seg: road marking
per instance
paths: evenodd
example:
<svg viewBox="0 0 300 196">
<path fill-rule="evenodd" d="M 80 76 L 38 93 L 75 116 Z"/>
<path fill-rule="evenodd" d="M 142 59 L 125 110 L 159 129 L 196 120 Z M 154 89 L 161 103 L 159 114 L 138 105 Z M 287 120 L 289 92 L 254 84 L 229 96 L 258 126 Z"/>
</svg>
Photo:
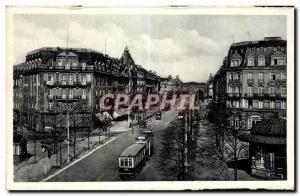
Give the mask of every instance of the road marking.
<svg viewBox="0 0 300 196">
<path fill-rule="evenodd" d="M 107 144 L 115 140 L 117 138 L 113 137 L 112 138 L 112 139 L 106 143 L 99 146 L 91 151 L 85 155 L 81 157 L 73 162 L 70 163 L 70 164 L 59 170 L 53 174 L 47 177 L 40 182 L 45 182 L 49 180 L 65 170 L 72 166 L 83 159 L 95 152 L 97 150 L 101 148 Z"/>
</svg>

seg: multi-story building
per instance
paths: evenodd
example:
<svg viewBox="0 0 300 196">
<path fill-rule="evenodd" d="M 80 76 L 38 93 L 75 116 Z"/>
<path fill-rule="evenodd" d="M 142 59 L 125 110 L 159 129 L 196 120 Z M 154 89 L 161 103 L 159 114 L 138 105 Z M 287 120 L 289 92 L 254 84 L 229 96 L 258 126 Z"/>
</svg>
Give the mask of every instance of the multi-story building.
<svg viewBox="0 0 300 196">
<path fill-rule="evenodd" d="M 212 74 L 211 73 L 207 82 L 207 99 L 212 100 L 213 98 L 213 82 L 214 78 Z"/>
<path fill-rule="evenodd" d="M 286 81 L 286 65 L 287 61 L 286 56 L 286 40 L 283 40 L 279 37 L 267 37 L 263 39 L 265 40 L 241 42 L 232 44 L 228 52 L 228 56 L 224 60 L 223 64 L 215 75 L 213 82 L 213 98 L 215 102 L 223 103 L 226 108 L 231 108 L 240 113 L 243 120 L 246 122 L 249 129 L 258 121 L 265 118 L 268 118 L 276 113 L 282 118 L 286 118 L 286 96 L 287 92 Z"/>
<path fill-rule="evenodd" d="M 158 92 L 160 83 L 159 77 L 152 73 L 135 64 L 126 46 L 125 50 L 120 59 L 112 58 L 94 50 L 78 48 L 57 48 L 41 48 L 28 53 L 25 62 L 14 66 L 14 111 L 16 124 L 24 123 L 28 125 L 34 121 L 32 120 L 38 118 L 35 125 L 38 130 L 44 130 L 45 127 L 50 126 L 50 120 L 54 113 L 58 111 L 64 111 L 68 109 L 74 113 L 83 113 L 91 116 L 100 111 L 99 100 L 104 94 L 111 93 L 141 93 L 145 91 Z"/>
</svg>

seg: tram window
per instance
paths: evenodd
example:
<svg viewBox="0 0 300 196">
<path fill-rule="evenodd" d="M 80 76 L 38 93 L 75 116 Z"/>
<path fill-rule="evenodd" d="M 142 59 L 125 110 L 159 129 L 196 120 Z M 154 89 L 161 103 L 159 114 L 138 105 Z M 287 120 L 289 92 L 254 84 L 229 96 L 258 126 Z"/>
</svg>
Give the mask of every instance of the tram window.
<svg viewBox="0 0 300 196">
<path fill-rule="evenodd" d="M 124 158 L 122 158 L 121 161 L 120 166 L 124 166 L 125 165 L 124 160 Z"/>
<path fill-rule="evenodd" d="M 128 159 L 128 167 L 132 167 L 132 159 L 130 159 L 132 158 Z"/>
</svg>

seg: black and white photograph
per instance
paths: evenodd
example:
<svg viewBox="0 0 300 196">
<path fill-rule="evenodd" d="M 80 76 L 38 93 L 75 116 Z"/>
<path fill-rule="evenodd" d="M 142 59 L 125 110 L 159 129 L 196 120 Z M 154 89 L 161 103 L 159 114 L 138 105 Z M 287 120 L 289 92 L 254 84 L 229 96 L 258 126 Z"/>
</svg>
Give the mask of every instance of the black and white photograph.
<svg viewBox="0 0 300 196">
<path fill-rule="evenodd" d="M 7 21 L 7 53 L 6 76 L 9 80 L 6 89 L 8 98 L 6 111 L 9 116 L 7 131 L 7 187 L 11 190 L 167 190 L 239 189 L 294 190 L 294 133 L 294 7 L 222 7 L 156 8 L 38 7 L 6 7 Z"/>
</svg>

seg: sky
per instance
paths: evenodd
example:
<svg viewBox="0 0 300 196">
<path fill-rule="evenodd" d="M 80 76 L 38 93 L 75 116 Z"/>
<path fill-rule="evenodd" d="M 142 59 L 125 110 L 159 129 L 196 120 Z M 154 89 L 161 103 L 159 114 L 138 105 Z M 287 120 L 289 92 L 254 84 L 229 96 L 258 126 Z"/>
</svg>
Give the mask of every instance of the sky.
<svg viewBox="0 0 300 196">
<path fill-rule="evenodd" d="M 25 15 L 14 15 L 14 64 L 24 62 L 26 53 L 41 47 L 66 47 L 68 42 L 68 47 L 90 48 L 104 53 L 106 44 L 106 52 L 110 57 L 120 58 L 125 47 L 128 46 L 130 52 L 136 64 L 142 65 L 145 69 L 156 71 L 157 74 L 163 77 L 170 75 L 174 76 L 178 74 L 184 82 L 192 81 L 205 82 L 208 78 L 210 73 L 215 73 L 221 65 L 224 57 L 225 57 L 231 44 L 234 42 L 253 40 L 261 40 L 265 37 L 270 36 L 279 36 L 286 40 L 287 21 L 285 16 L 252 16 L 242 15 L 238 16 L 188 15 L 75 15 L 48 15 L 27 14 Z"/>
</svg>

